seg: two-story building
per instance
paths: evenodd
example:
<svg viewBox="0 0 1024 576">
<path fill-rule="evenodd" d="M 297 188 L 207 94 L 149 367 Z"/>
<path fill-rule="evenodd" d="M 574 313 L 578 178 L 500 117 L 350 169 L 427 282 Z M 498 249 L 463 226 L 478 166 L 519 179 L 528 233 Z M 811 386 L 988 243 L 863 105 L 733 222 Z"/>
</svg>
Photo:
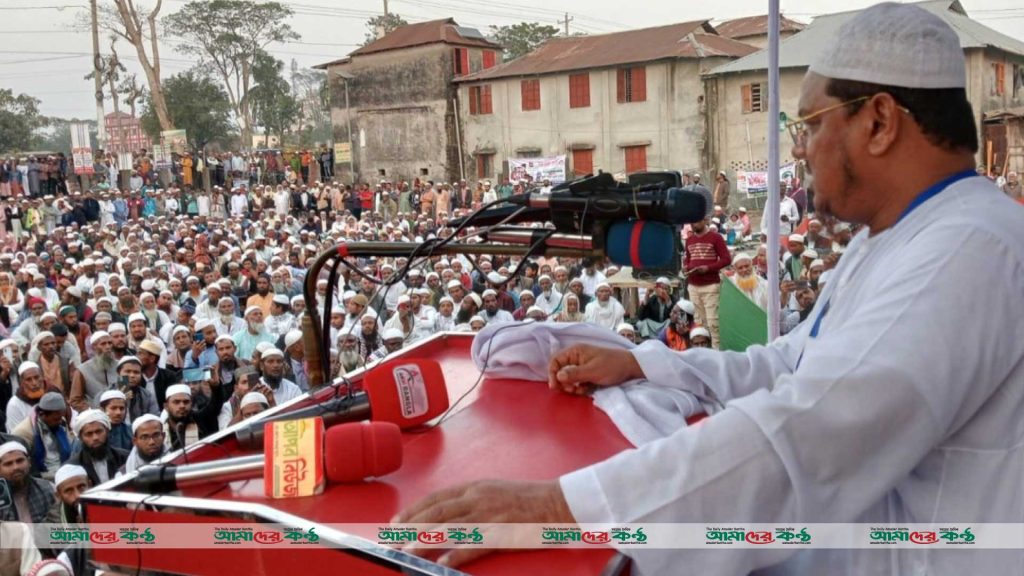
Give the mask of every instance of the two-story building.
<svg viewBox="0 0 1024 576">
<path fill-rule="evenodd" d="M 707 19 L 609 34 L 551 39 L 526 56 L 457 79 L 459 112 L 464 136 L 463 161 L 470 169 L 469 178 L 491 178 L 504 174 L 508 158 L 567 156 L 567 175 L 583 175 L 600 170 L 618 174 L 660 169 L 698 169 L 707 163 L 706 135 L 707 110 L 701 76 L 718 65 L 756 51 L 752 46 L 720 36 Z"/>
<path fill-rule="evenodd" d="M 461 163 L 454 78 L 493 67 L 500 59 L 501 47 L 485 39 L 476 29 L 459 26 L 454 19 L 448 18 L 403 26 L 352 52 L 348 57 L 315 67 L 327 71 L 330 94 L 331 117 L 335 143 L 352 143 L 351 168 L 359 181 L 430 179 L 451 181 L 458 178 L 465 168 Z M 341 181 L 350 182 L 350 163 L 345 158 L 337 158 L 336 173 Z"/>
<path fill-rule="evenodd" d="M 1007 132 L 1005 123 L 1024 115 L 1024 43 L 971 20 L 958 0 L 930 0 L 919 5 L 942 17 L 958 34 L 966 58 L 967 94 L 976 116 L 982 146 L 978 158 L 979 165 L 993 164 L 993 172 L 1002 173 L 1005 165 L 1010 169 L 1024 169 L 1024 142 L 1015 142 L 1012 138 L 1019 138 L 1020 131 Z M 770 126 L 779 126 L 779 118 L 768 118 L 767 69 L 767 53 L 763 50 L 715 68 L 705 75 L 707 102 L 712 117 L 707 134 L 712 165 L 728 172 L 738 170 L 765 170 L 767 166 L 767 131 Z M 859 12 L 853 11 L 816 17 L 807 28 L 780 42 L 780 109 L 791 117 L 796 115 L 801 81 L 814 57 L 834 40 L 840 26 Z M 791 161 L 791 140 L 784 134 L 780 139 L 780 158 L 783 165 Z"/>
</svg>

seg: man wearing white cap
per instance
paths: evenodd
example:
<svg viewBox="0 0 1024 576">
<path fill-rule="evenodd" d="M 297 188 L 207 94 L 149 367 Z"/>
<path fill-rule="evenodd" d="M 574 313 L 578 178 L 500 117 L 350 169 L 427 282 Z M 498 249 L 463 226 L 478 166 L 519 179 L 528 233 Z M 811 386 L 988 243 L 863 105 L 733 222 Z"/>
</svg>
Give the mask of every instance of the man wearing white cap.
<svg viewBox="0 0 1024 576">
<path fill-rule="evenodd" d="M 733 267 L 736 275 L 728 277 L 742 292 L 762 309 L 767 311 L 768 299 L 767 282 L 754 272 L 753 258 L 747 253 L 738 253 L 733 259 Z"/>
<path fill-rule="evenodd" d="M 282 336 L 295 327 L 295 318 L 289 311 L 290 302 L 288 296 L 284 294 L 275 294 L 272 300 L 270 316 L 266 318 L 266 328 L 268 332 L 276 338 Z"/>
<path fill-rule="evenodd" d="M 106 331 L 96 331 L 89 337 L 94 353 L 93 357 L 79 366 L 72 376 L 71 391 L 69 395 L 71 405 L 77 410 L 81 411 L 97 405 L 99 395 L 113 387 L 117 381 L 117 365 L 112 353 L 112 338 Z"/>
<path fill-rule="evenodd" d="M 261 342 L 267 342 L 274 343 L 277 338 L 266 330 L 263 320 L 264 316 L 262 309 L 257 306 L 249 306 L 245 312 L 245 328 L 236 332 L 231 336 L 237 348 L 237 356 L 244 359 L 251 358 L 257 344 Z"/>
<path fill-rule="evenodd" d="M 1021 293 L 1024 257 L 1020 207 L 974 171 L 979 131 L 967 97 L 964 53 L 957 33 L 943 17 L 918 5 L 886 3 L 849 15 L 822 46 L 802 83 L 798 118 L 792 121 L 793 155 L 815 175 L 815 210 L 867 227 L 851 243 L 807 322 L 767 347 L 752 346 L 743 353 L 696 349 L 677 355 L 652 342 L 628 352 L 579 345 L 556 354 L 550 365 L 553 387 L 574 392 L 583 383 L 611 385 L 642 377 L 658 385 L 682 387 L 706 398 L 709 390 L 725 408 L 701 423 L 547 483 L 476 484 L 471 491 L 451 487 L 395 518 L 397 523 L 446 523 L 456 510 L 460 521 L 489 522 L 501 511 L 501 522 L 701 523 L 733 518 L 773 525 L 825 522 L 894 527 L 916 522 L 954 522 L 960 526 L 1021 521 L 1021 487 L 1024 483 L 1024 330 Z M 789 552 L 757 547 L 729 550 L 626 550 L 640 574 L 670 574 L 684 564 L 693 573 L 740 574 L 760 571 L 786 575 L 1020 574 L 1021 550 L 952 549 L 941 545 L 866 549 L 850 545 L 837 548 L 811 547 Z M 467 559 L 457 550 L 449 555 L 449 565 Z M 985 306 L 965 306 L 964 294 Z"/>
<path fill-rule="evenodd" d="M 69 462 L 58 469 L 54 481 L 54 485 L 56 489 L 56 498 L 53 505 L 48 514 L 47 523 L 65 525 L 77 524 L 83 522 L 79 500 L 82 493 L 92 485 L 87 472 L 82 466 Z"/>
<path fill-rule="evenodd" d="M 503 309 L 500 304 L 499 295 L 496 290 L 490 288 L 483 291 L 482 296 L 482 308 L 478 314 L 489 324 L 498 324 L 514 322 L 514 319 L 511 313 Z"/>
<path fill-rule="evenodd" d="M 132 424 L 133 446 L 123 469 L 123 473 L 129 473 L 134 471 L 139 467 L 152 462 L 163 456 L 167 449 L 165 445 L 166 432 L 159 417 L 151 414 L 146 414 L 134 420 Z"/>
<path fill-rule="evenodd" d="M 560 310 L 562 304 L 563 296 L 559 291 L 555 289 L 551 276 L 545 274 L 540 276 L 537 283 L 539 290 L 536 295 L 536 305 L 542 309 L 548 316 L 552 316 Z"/>
<path fill-rule="evenodd" d="M 103 392 L 99 399 L 99 407 L 107 416 L 111 424 L 110 431 L 108 435 L 110 446 L 123 450 L 126 454 L 132 450 L 132 437 L 130 423 L 126 421 L 127 415 L 127 397 L 122 391 L 114 389 Z"/>
<path fill-rule="evenodd" d="M 662 276 L 657 278 L 653 289 L 649 291 L 646 300 L 638 312 L 637 329 L 643 339 L 651 338 L 659 332 L 668 322 L 675 302 L 672 292 L 672 286 L 669 278 Z"/>
<path fill-rule="evenodd" d="M 597 285 L 594 300 L 587 304 L 584 313 L 586 322 L 614 330 L 623 322 L 625 311 L 621 304 L 612 295 L 612 287 L 606 282 L 602 282 Z"/>
<path fill-rule="evenodd" d="M 81 466 L 86 470 L 90 481 L 93 485 L 98 485 L 113 478 L 126 461 L 129 452 L 109 446 L 110 420 L 103 411 L 96 409 L 90 409 L 78 414 L 73 423 L 75 434 L 81 443 L 81 451 L 70 458 L 67 463 Z"/>
<path fill-rule="evenodd" d="M 28 450 L 22 442 L 15 440 L 0 444 L 0 479 L 6 480 L 14 501 L 12 506 L 0 507 L 0 522 L 44 523 L 55 499 L 53 486 L 48 481 L 30 475 L 30 463 Z"/>
<path fill-rule="evenodd" d="M 386 357 L 390 354 L 399 351 L 403 346 L 405 341 L 405 337 L 401 330 L 397 328 L 386 328 L 382 333 L 381 338 L 383 345 L 372 353 L 367 360 L 368 363 L 380 360 Z"/>
<path fill-rule="evenodd" d="M 262 372 L 261 382 L 269 387 L 273 392 L 277 404 L 282 404 L 300 396 L 303 392 L 297 384 L 285 378 L 286 367 L 284 353 L 275 347 L 271 347 L 261 354 Z"/>
<path fill-rule="evenodd" d="M 626 322 L 622 322 L 616 329 L 616 333 L 626 339 L 632 343 L 636 343 L 636 335 L 634 327 L 630 324 Z"/>
</svg>

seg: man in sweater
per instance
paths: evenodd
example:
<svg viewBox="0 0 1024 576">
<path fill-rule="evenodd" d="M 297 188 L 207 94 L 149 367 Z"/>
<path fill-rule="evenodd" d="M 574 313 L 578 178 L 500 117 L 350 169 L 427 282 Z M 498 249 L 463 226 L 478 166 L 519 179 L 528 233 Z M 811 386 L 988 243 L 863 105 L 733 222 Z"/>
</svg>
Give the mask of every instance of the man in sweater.
<svg viewBox="0 0 1024 576">
<path fill-rule="evenodd" d="M 718 349 L 719 343 L 718 318 L 718 309 L 720 289 L 720 270 L 731 264 L 731 257 L 723 237 L 719 234 L 709 231 L 707 219 L 690 225 L 693 233 L 686 241 L 684 268 L 687 274 L 689 296 L 696 308 L 696 317 L 699 323 L 708 328 L 712 335 L 713 346 Z"/>
</svg>

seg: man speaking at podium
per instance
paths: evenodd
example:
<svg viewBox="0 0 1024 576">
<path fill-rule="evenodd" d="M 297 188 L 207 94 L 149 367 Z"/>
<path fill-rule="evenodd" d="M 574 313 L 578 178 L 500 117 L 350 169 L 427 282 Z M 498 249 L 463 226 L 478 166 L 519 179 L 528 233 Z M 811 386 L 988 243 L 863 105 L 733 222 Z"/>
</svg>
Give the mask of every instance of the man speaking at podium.
<svg viewBox="0 0 1024 576">
<path fill-rule="evenodd" d="M 801 86 L 798 117 L 791 125 L 794 158 L 804 159 L 814 176 L 816 209 L 868 227 L 852 241 L 810 316 L 799 329 L 766 347 L 754 346 L 742 353 L 698 349 L 676 354 L 655 341 L 628 352 L 578 346 L 556 353 L 550 365 L 551 387 L 580 394 L 590 385 L 614 385 L 637 377 L 719 399 L 726 407 L 702 423 L 549 482 L 478 482 L 432 494 L 399 515 L 398 522 L 611 523 L 874 523 L 883 525 L 1021 523 L 1024 506 L 1024 240 L 1020 233 L 1024 212 L 983 177 L 974 176 L 978 132 L 965 90 L 965 64 L 957 35 L 943 19 L 915 5 L 876 4 L 849 20 L 812 64 Z M 643 574 L 1017 574 L 1024 563 L 1024 549 L 984 550 L 936 547 L 792 550 L 769 548 L 626 551 Z M 445 564 L 462 564 L 482 552 L 457 548 L 439 559 Z"/>
</svg>

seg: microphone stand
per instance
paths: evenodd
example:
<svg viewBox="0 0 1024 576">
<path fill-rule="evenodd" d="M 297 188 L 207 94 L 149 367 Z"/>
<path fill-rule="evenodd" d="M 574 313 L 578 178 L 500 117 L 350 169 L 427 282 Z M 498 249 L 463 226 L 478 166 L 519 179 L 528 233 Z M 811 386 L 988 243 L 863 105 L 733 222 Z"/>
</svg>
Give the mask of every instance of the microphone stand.
<svg viewBox="0 0 1024 576">
<path fill-rule="evenodd" d="M 422 251 L 429 255 L 449 255 L 456 254 L 479 255 L 524 256 L 540 253 L 556 257 L 603 257 L 605 252 L 603 246 L 593 247 L 593 236 L 583 235 L 552 234 L 553 245 L 534 246 L 484 243 L 468 244 L 454 242 L 423 250 L 420 243 L 392 242 L 370 242 L 340 243 L 319 254 L 310 266 L 304 281 L 303 294 L 306 304 L 306 313 L 302 320 L 303 346 L 310 389 L 314 391 L 329 381 L 330 367 L 330 343 L 326 342 L 316 299 L 316 286 L 320 272 L 327 263 L 334 260 L 334 271 L 342 260 L 349 257 L 411 257 Z M 330 316 L 335 286 L 329 281 L 325 318 Z M 539 231 L 553 232 L 548 229 L 523 228 L 515 231 L 520 237 L 527 238 Z M 511 227 L 501 227 L 502 241 L 517 242 Z"/>
</svg>

